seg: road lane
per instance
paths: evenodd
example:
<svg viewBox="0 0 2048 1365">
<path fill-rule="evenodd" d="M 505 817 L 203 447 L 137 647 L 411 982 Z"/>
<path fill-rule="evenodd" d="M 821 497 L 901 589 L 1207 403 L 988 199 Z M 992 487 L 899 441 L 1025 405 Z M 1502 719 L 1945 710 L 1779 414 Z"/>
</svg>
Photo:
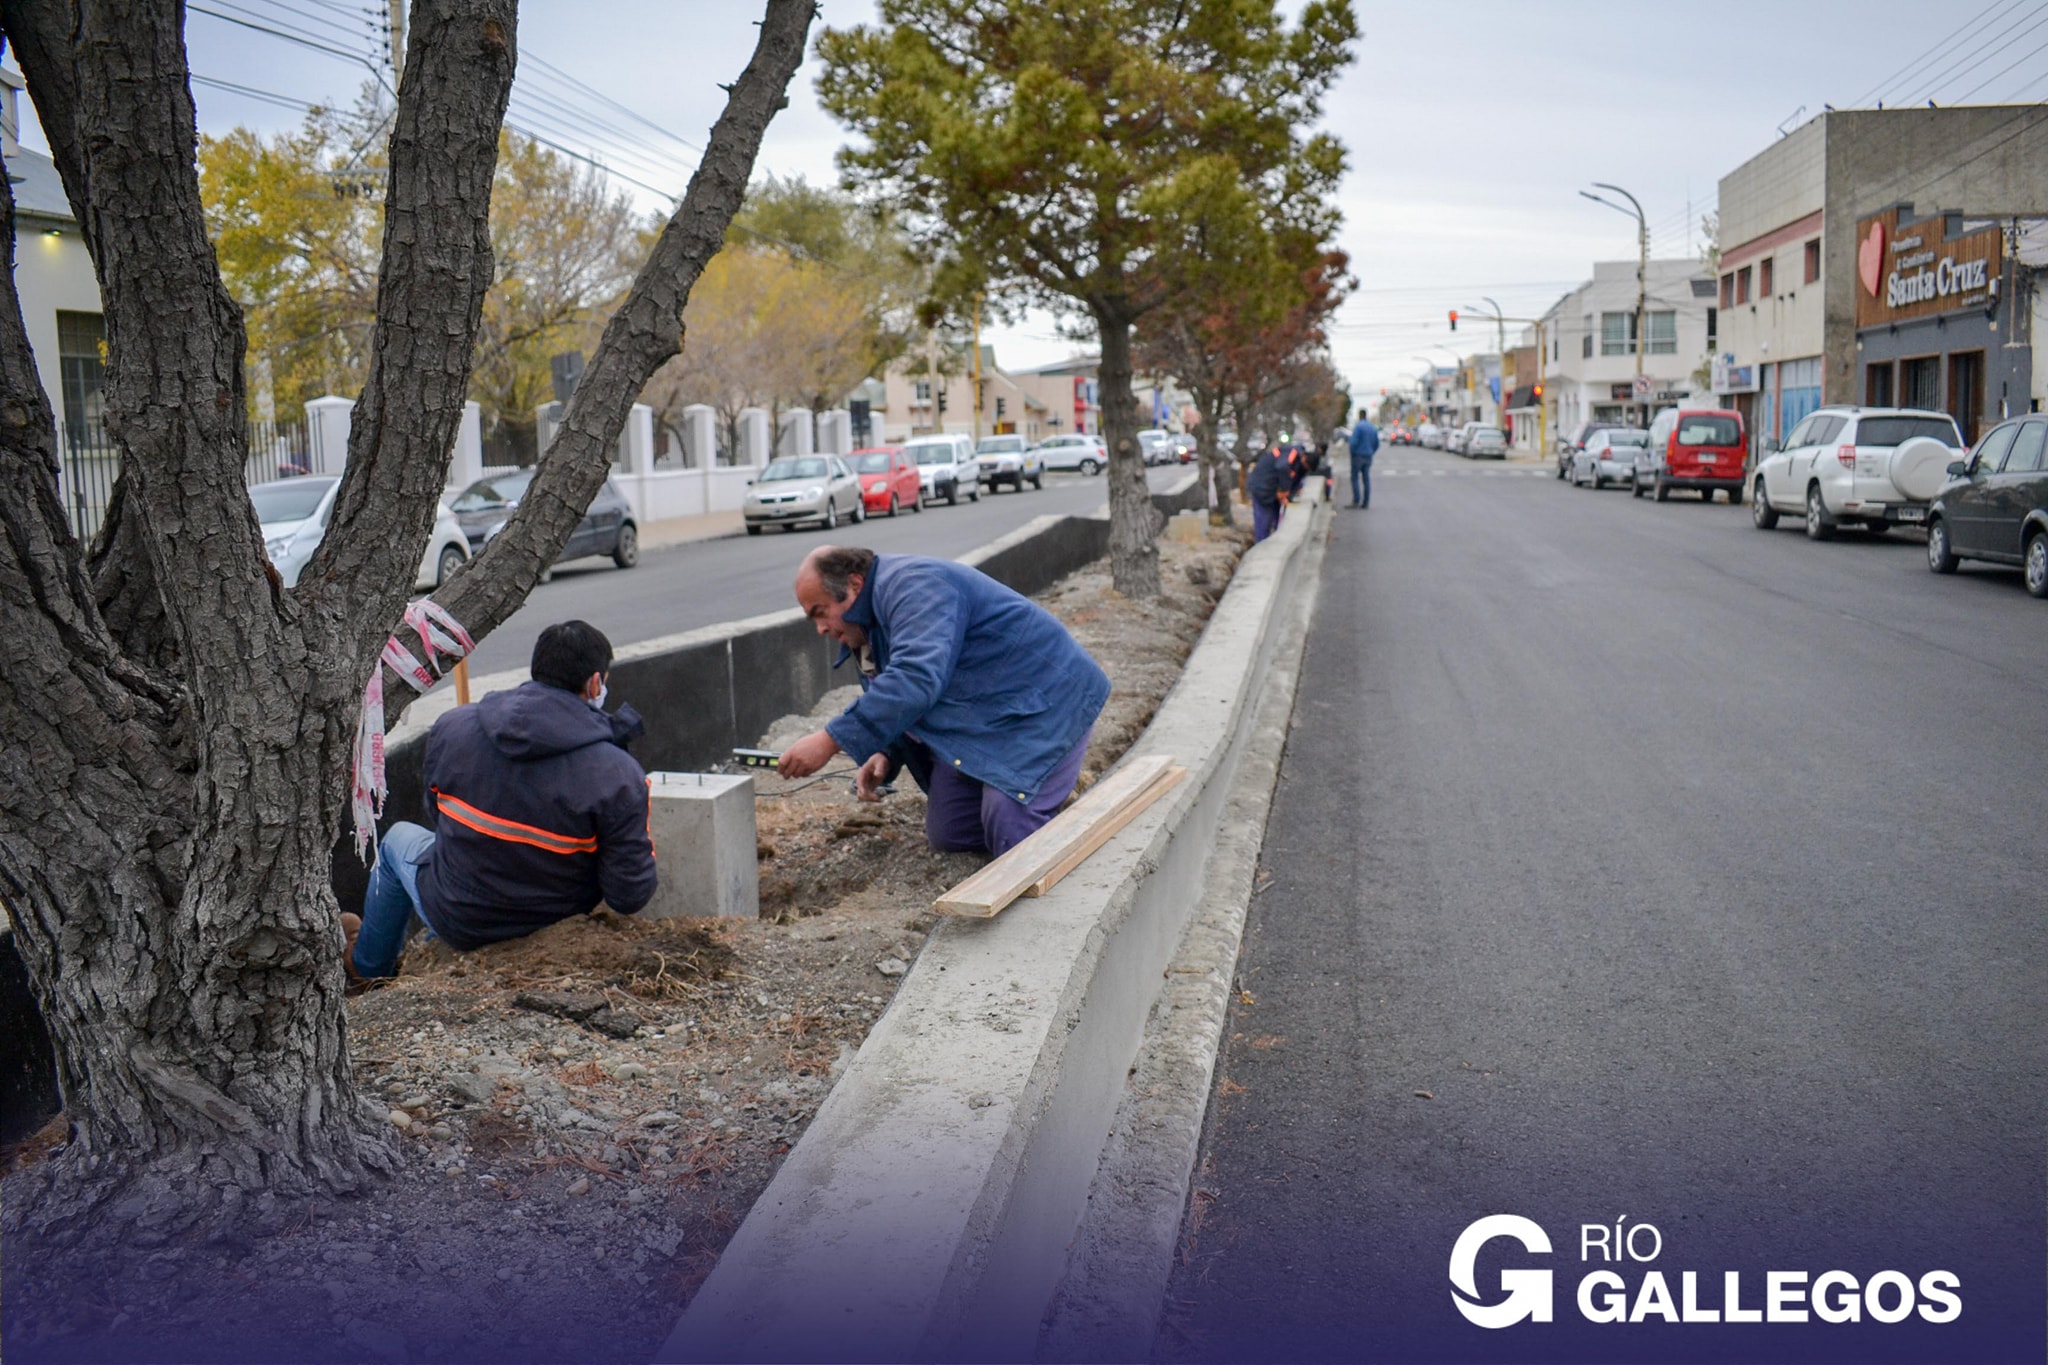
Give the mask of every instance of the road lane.
<svg viewBox="0 0 2048 1365">
<path fill-rule="evenodd" d="M 827 539 L 821 531 L 775 529 L 757 537 L 746 536 L 645 550 L 637 567 L 623 571 L 602 560 L 586 559 L 558 570 L 552 582 L 536 587 L 524 606 L 481 643 L 471 666 L 479 674 L 524 667 L 540 630 L 557 621 L 583 618 L 607 633 L 614 647 L 794 606 L 790 585 L 803 556 Z M 1039 515 L 1086 515 L 1106 505 L 1106 479 L 1060 473 L 1048 475 L 1044 489 L 984 494 L 979 501 L 867 519 L 861 526 L 842 525 L 831 539 L 868 546 L 879 551 L 955 557 L 981 547 Z M 1188 471 L 1179 465 L 1149 469 L 1152 489 L 1163 492 Z"/>
<path fill-rule="evenodd" d="M 1935 578 L 1913 539 L 1756 532 L 1745 509 L 1577 490 L 1526 470 L 1401 450 L 1380 461 L 1370 511 L 1339 511 L 1263 859 L 1272 883 L 1254 900 L 1190 1224 L 1159 1353 L 1170 1359 L 2042 1358 L 2048 941 L 2043 912 L 2048 613 L 2001 570 Z M 1958 1272 L 1966 1311 L 1951 1329 L 1911 1321 L 1853 1338 L 1847 1326 L 1584 1325 L 1576 1306 L 1580 1225 L 1626 1219 L 1660 1228 L 1660 1259 L 1620 1266 L 1633 1293 L 1649 1270 L 1696 1270 L 1716 1303 L 1726 1270 L 1741 1270 L 1754 1308 L 1767 1270 Z M 1464 1226 L 1495 1212 L 1533 1217 L 1557 1243 L 1550 1258 L 1491 1243 L 1477 1264 L 1482 1302 L 1499 1301 L 1502 1268 L 1555 1268 L 1557 1321 L 1489 1332 L 1466 1324 L 1450 1302 L 1449 1251 Z"/>
</svg>

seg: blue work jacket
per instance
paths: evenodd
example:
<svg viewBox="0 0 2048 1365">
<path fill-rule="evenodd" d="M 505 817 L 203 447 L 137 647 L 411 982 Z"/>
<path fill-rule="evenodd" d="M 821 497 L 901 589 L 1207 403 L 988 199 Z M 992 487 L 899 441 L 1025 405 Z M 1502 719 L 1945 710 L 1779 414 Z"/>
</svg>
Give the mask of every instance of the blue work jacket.
<svg viewBox="0 0 2048 1365">
<path fill-rule="evenodd" d="M 1379 433 L 1369 420 L 1361 419 L 1352 431 L 1348 443 L 1350 452 L 1355 459 L 1361 459 L 1369 464 L 1381 445 Z"/>
<path fill-rule="evenodd" d="M 880 751 L 902 757 L 901 741 L 907 734 L 929 747 L 936 761 L 1025 803 L 1091 728 L 1111 690 L 1105 673 L 1050 612 L 977 570 L 950 561 L 922 556 L 881 555 L 843 619 L 866 630 L 878 672 L 862 679 L 863 695 L 825 727 L 844 753 L 863 763 Z M 835 669 L 852 654 L 842 647 Z"/>
</svg>

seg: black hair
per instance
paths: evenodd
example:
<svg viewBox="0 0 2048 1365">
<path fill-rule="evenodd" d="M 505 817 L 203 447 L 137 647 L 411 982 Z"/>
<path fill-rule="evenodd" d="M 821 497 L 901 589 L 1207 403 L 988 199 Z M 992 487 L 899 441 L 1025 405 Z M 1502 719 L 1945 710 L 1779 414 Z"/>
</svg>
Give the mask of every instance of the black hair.
<svg viewBox="0 0 2048 1365">
<path fill-rule="evenodd" d="M 850 578 L 857 574 L 865 580 L 871 577 L 876 556 L 874 551 L 863 547 L 827 547 L 818 552 L 812 562 L 824 588 L 834 602 L 846 601 L 850 587 Z"/>
<path fill-rule="evenodd" d="M 1360 408 L 1358 414 L 1360 420 L 1369 420 L 1369 409 L 1365 408 Z"/>
<path fill-rule="evenodd" d="M 571 620 L 548 626 L 542 631 L 535 644 L 530 669 L 533 680 L 580 694 L 592 674 L 608 674 L 613 658 L 613 650 L 606 636 L 596 628 L 581 620 Z"/>
</svg>

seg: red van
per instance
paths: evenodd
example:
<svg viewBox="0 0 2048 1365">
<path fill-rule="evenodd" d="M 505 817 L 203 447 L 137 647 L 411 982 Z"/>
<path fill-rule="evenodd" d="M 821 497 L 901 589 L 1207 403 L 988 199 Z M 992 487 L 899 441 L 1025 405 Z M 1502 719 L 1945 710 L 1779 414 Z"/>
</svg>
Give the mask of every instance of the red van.
<svg viewBox="0 0 2048 1365">
<path fill-rule="evenodd" d="M 1698 489 L 1703 501 L 1711 501 L 1716 490 L 1725 491 L 1731 503 L 1741 503 L 1744 485 L 1746 440 L 1741 414 L 1730 410 L 1679 407 L 1663 411 L 1650 426 L 1648 444 L 1636 463 L 1632 486 L 1635 497 L 1651 491 L 1659 502 L 1666 499 L 1671 488 Z"/>
</svg>

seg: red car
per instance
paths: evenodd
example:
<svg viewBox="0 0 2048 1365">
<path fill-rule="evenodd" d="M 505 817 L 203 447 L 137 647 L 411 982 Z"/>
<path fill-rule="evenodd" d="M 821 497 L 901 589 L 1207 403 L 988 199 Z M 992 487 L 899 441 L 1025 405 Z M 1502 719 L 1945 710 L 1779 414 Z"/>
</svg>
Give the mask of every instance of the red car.
<svg viewBox="0 0 2048 1365">
<path fill-rule="evenodd" d="M 1649 494 L 1663 502 L 1672 488 L 1694 489 L 1708 502 L 1717 490 L 1725 492 L 1730 503 L 1741 503 L 1745 476 L 1746 434 L 1740 413 L 1731 410 L 1681 407 L 1666 410 L 1651 423 L 1647 445 L 1639 451 L 1631 485 L 1634 496 Z"/>
<path fill-rule="evenodd" d="M 885 513 L 894 518 L 904 506 L 922 512 L 921 479 L 917 466 L 899 446 L 879 446 L 855 451 L 848 458 L 848 463 L 859 481 L 865 509 L 871 513 Z"/>
</svg>

